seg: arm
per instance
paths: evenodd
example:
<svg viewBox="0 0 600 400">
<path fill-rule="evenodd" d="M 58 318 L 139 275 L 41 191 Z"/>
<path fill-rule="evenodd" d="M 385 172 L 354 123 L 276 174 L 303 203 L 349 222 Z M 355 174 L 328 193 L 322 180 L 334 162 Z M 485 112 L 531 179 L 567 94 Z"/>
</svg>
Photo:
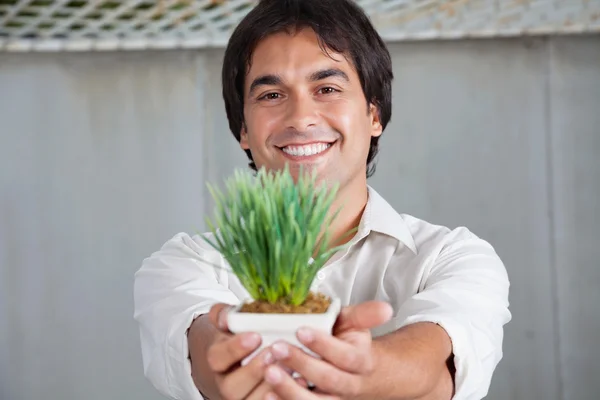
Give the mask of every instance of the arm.
<svg viewBox="0 0 600 400">
<path fill-rule="evenodd" d="M 378 370 L 369 386 L 391 394 L 405 393 L 408 386 L 414 390 L 411 395 L 428 399 L 481 399 L 487 394 L 493 373 L 502 356 L 503 326 L 512 318 L 508 308 L 509 281 L 503 264 L 490 245 L 469 233 L 458 240 L 449 241 L 432 261 L 429 273 L 425 277 L 421 290 L 401 305 L 395 316 L 382 330 L 393 333 L 374 339 L 373 351 L 379 360 L 376 365 Z M 450 381 L 453 383 L 455 394 L 451 395 Z M 410 385 L 403 383 L 408 378 Z M 439 392 L 439 397 L 430 397 Z"/>
<path fill-rule="evenodd" d="M 354 328 L 341 332 L 334 332 L 334 336 L 317 331 L 298 333 L 299 341 L 323 358 L 319 360 L 292 346 L 273 347 L 276 359 L 315 384 L 319 392 L 345 399 L 442 400 L 479 400 L 487 394 L 492 374 L 502 355 L 503 326 L 511 318 L 508 309 L 508 280 L 502 263 L 488 244 L 474 237 L 468 237 L 444 246 L 425 271 L 423 287 L 399 306 L 393 319 L 371 331 L 392 332 L 371 341 L 371 332 Z M 317 399 L 313 394 L 300 389 L 272 366 L 265 377 L 281 399 Z M 354 313 L 354 318 L 363 318 L 370 313 Z M 389 277 L 391 283 L 398 282 Z"/>
<path fill-rule="evenodd" d="M 207 352 L 211 344 L 214 343 L 218 336 L 223 334 L 215 328 L 209 319 L 208 315 L 202 315 L 193 322 L 188 334 L 188 338 L 190 358 L 195 361 L 191 364 L 192 372 L 192 377 L 196 386 L 206 399 L 216 399 L 220 397 L 217 385 L 215 378 L 215 374 L 208 364 Z"/>
<path fill-rule="evenodd" d="M 210 250 L 207 246 L 185 234 L 179 234 L 170 240 L 159 250 L 143 261 L 142 267 L 135 275 L 134 292 L 135 319 L 139 324 L 144 374 L 157 390 L 169 398 L 179 399 L 202 400 L 201 396 L 193 381 L 189 353 L 187 332 L 194 320 L 201 315 L 208 313 L 213 305 L 217 303 L 238 304 L 239 300 L 220 279 L 219 272 L 211 264 L 222 264 L 220 254 Z"/>
<path fill-rule="evenodd" d="M 426 323 L 417 323 L 401 328 L 393 333 L 374 339 L 372 346 L 375 368 L 373 373 L 369 377 L 365 391 L 369 398 L 385 399 L 448 400 L 452 398 L 453 392 L 453 379 L 452 344 L 446 332 L 436 324 Z"/>
</svg>

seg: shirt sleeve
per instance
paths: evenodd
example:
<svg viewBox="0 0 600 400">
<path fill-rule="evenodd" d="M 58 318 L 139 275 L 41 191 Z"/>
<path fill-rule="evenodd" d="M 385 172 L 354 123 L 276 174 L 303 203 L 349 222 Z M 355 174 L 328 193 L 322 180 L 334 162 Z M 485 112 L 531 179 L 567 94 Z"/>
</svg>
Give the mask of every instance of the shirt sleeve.
<svg viewBox="0 0 600 400">
<path fill-rule="evenodd" d="M 419 322 L 434 322 L 445 330 L 451 339 L 455 366 L 455 394 L 452 400 L 479 400 L 487 395 L 493 373 L 502 356 L 503 326 L 512 319 L 508 307 L 509 281 L 504 265 L 490 244 L 463 230 L 459 235 L 449 234 L 453 239 L 447 241 L 429 262 L 429 268 L 425 269 L 421 289 L 401 305 L 391 323 L 393 329 Z"/>
<path fill-rule="evenodd" d="M 203 399 L 192 379 L 187 338 L 187 331 L 195 318 L 208 312 L 215 303 L 239 304 L 239 299 L 228 288 L 222 257 L 199 238 L 192 239 L 188 234 L 180 233 L 167 242 L 161 249 L 144 260 L 141 267 L 135 274 L 134 287 L 134 317 L 139 325 L 144 374 L 158 391 L 169 398 L 181 400 L 199 400 Z"/>
</svg>

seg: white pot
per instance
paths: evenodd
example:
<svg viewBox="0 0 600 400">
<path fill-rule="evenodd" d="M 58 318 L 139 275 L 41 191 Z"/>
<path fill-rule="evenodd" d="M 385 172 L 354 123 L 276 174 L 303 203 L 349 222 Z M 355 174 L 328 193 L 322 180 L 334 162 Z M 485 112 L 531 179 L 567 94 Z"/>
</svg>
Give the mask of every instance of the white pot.
<svg viewBox="0 0 600 400">
<path fill-rule="evenodd" d="M 324 313 L 316 314 L 281 314 L 253 313 L 239 312 L 242 304 L 230 310 L 228 314 L 228 326 L 230 331 L 234 333 L 251 332 L 255 332 L 261 335 L 262 339 L 261 346 L 247 358 L 243 360 L 242 365 L 244 365 L 258 353 L 263 349 L 278 341 L 282 340 L 299 347 L 314 356 L 318 356 L 301 344 L 298 340 L 296 334 L 299 328 L 304 327 L 309 327 L 313 329 L 330 333 L 341 309 L 341 301 L 337 298 L 333 298 L 328 310 Z"/>
</svg>

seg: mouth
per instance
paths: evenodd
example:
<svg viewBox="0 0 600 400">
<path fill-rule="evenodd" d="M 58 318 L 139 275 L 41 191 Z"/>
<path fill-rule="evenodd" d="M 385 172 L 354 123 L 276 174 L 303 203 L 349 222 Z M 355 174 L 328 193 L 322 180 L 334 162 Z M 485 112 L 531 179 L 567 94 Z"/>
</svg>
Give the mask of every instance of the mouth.
<svg viewBox="0 0 600 400">
<path fill-rule="evenodd" d="M 307 160 L 315 158 L 324 154 L 337 142 L 313 142 L 315 143 L 293 145 L 289 145 L 282 147 L 277 148 L 282 151 L 286 157 L 296 160 Z"/>
</svg>

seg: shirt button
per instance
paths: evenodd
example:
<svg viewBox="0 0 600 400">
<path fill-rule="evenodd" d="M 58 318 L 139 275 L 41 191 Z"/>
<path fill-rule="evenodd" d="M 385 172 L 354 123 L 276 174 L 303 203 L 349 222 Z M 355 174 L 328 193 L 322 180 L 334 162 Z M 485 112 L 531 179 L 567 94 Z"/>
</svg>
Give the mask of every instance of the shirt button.
<svg viewBox="0 0 600 400">
<path fill-rule="evenodd" d="M 317 275 L 317 278 L 320 280 L 324 280 L 326 276 L 326 275 L 323 271 L 319 271 Z"/>
</svg>

